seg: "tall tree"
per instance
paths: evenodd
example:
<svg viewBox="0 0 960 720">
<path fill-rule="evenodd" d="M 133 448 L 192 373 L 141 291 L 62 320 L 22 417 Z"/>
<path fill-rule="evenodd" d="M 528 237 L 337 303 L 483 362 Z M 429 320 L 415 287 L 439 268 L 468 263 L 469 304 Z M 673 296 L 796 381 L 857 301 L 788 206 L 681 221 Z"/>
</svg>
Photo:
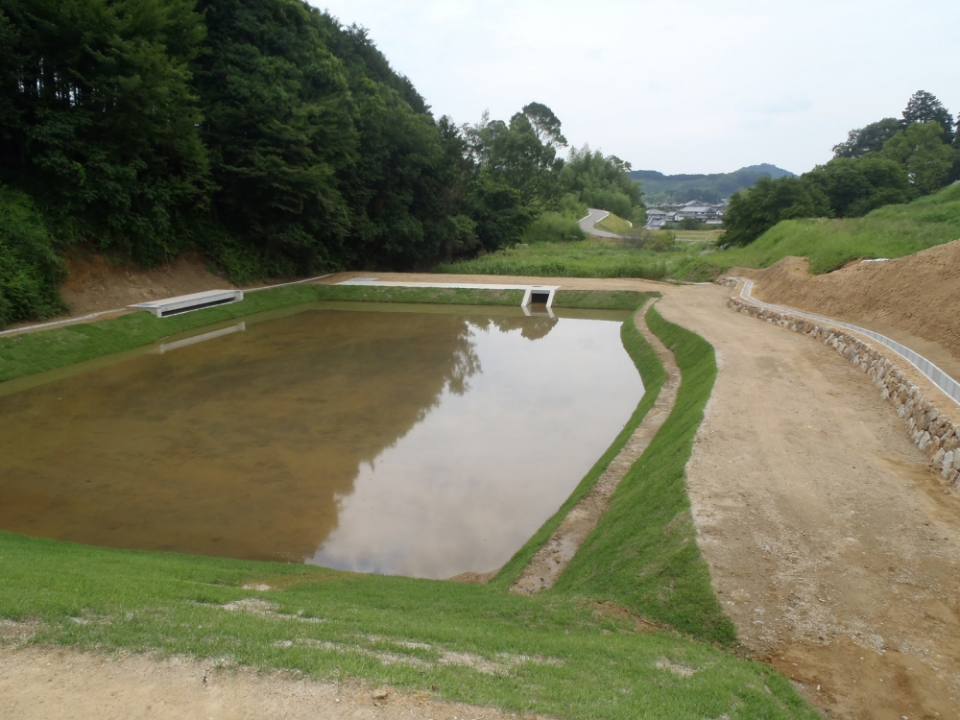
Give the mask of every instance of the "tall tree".
<svg viewBox="0 0 960 720">
<path fill-rule="evenodd" d="M 905 168 L 912 185 L 919 194 L 927 194 L 937 191 L 946 184 L 954 159 L 954 150 L 942 141 L 942 127 L 936 120 L 911 125 L 887 141 L 879 156 L 899 162 Z"/>
<path fill-rule="evenodd" d="M 0 158 L 4 167 L 13 158 L 7 155 L 15 155 L 13 146 L 8 148 L 8 144 L 14 141 L 13 137 L 6 136 L 20 125 L 16 96 L 12 91 L 20 80 L 20 60 L 17 56 L 17 50 L 21 41 L 19 29 L 11 22 L 5 9 L 6 2 L 0 2 L 0 88 L 5 89 L 0 91 Z"/>
<path fill-rule="evenodd" d="M 470 154 L 483 171 L 495 178 L 497 183 L 513 188 L 518 192 L 524 205 L 535 213 L 549 206 L 558 199 L 557 171 L 562 167 L 562 161 L 557 157 L 556 146 L 563 138 L 559 133 L 559 122 L 546 106 L 540 106 L 535 115 L 541 126 L 536 126 L 522 111 L 511 117 L 509 124 L 500 120 L 490 120 L 486 111 L 478 124 L 464 127 L 464 134 L 467 140 Z"/>
<path fill-rule="evenodd" d="M 14 45 L 6 48 L 0 104 L 2 179 L 23 186 L 45 200 L 51 212 L 73 225 L 75 234 L 104 246 L 123 246 L 144 264 L 160 261 L 180 251 L 189 235 L 190 224 L 186 219 L 204 204 L 208 187 L 207 155 L 199 137 L 200 114 L 191 84 L 190 62 L 196 57 L 205 29 L 192 0 L 3 0 L 0 8 L 8 22 L 0 22 L 0 32 Z"/>
<path fill-rule="evenodd" d="M 567 146 L 567 141 L 561 131 L 561 122 L 551 109 L 544 104 L 533 102 L 523 107 L 521 113 L 529 120 L 535 131 L 538 139 L 544 146 L 550 147 L 556 152 L 561 148 Z"/>
<path fill-rule="evenodd" d="M 717 243 L 723 246 L 737 246 L 749 244 L 782 220 L 813 217 L 825 217 L 831 214 L 829 200 L 821 188 L 808 178 L 783 177 L 779 179 L 762 178 L 755 186 L 746 191 L 740 190 L 732 196 L 723 223 L 726 231 Z"/>
<path fill-rule="evenodd" d="M 206 118 L 202 126 L 203 139 L 211 151 L 213 175 L 219 187 L 214 196 L 216 215 L 240 242 L 239 252 L 255 253 L 249 265 L 273 275 L 305 274 L 323 267 L 336 267 L 343 261 L 343 245 L 349 229 L 349 212 L 335 174 L 356 159 L 357 136 L 353 124 L 351 99 L 342 63 L 327 49 L 327 30 L 318 13 L 297 0 L 201 0 L 200 6 L 209 27 L 203 54 L 197 59 L 195 72 Z"/>
<path fill-rule="evenodd" d="M 907 202 L 914 197 L 906 170 L 899 162 L 879 156 L 875 153 L 861 158 L 836 158 L 802 176 L 819 186 L 825 192 L 835 217 L 852 217 L 861 216 L 882 205 Z"/>
<path fill-rule="evenodd" d="M 928 92 L 922 90 L 917 92 L 912 96 L 903 112 L 903 119 L 902 124 L 905 129 L 911 125 L 932 122 L 938 123 L 942 129 L 942 140 L 949 145 L 953 140 L 953 119 L 951 114 L 935 96 Z"/>
<path fill-rule="evenodd" d="M 560 172 L 560 183 L 563 192 L 575 196 L 578 201 L 588 206 L 607 210 L 636 223 L 645 223 L 645 211 L 641 186 L 627 175 L 631 166 L 615 156 L 605 156 L 599 151 L 591 151 L 588 145 L 571 149 L 566 163 Z"/>
<path fill-rule="evenodd" d="M 395 73 L 362 27 L 341 27 L 336 20 L 324 14 L 323 18 L 331 28 L 330 48 L 342 59 L 354 107 L 353 120 L 358 133 L 357 159 L 337 173 L 352 218 L 347 239 L 347 260 L 354 265 L 408 269 L 427 266 L 441 257 L 453 256 L 475 246 L 474 224 L 464 213 L 462 205 L 468 192 L 464 187 L 464 148 L 462 139 L 448 121 L 438 126 L 425 102 L 406 78 Z"/>
<path fill-rule="evenodd" d="M 902 129 L 901 123 L 893 118 L 885 118 L 877 122 L 869 124 L 863 128 L 851 130 L 846 141 L 832 147 L 836 158 L 859 158 L 870 152 L 875 152 L 881 150 L 885 142 Z"/>
</svg>

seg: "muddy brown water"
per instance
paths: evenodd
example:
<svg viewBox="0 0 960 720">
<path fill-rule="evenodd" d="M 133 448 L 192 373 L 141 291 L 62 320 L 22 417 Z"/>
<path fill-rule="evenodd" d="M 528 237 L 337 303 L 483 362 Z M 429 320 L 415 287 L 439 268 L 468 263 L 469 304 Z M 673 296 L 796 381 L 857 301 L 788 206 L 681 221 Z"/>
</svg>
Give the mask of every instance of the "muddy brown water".
<svg viewBox="0 0 960 720">
<path fill-rule="evenodd" d="M 143 352 L 0 386 L 0 530 L 105 546 L 312 563 L 356 571 L 438 578 L 499 567 L 556 510 L 621 429 L 643 394 L 642 383 L 618 336 L 624 313 L 569 311 L 556 318 L 524 316 L 519 309 L 383 306 L 324 303 L 266 314 L 166 341 Z"/>
</svg>

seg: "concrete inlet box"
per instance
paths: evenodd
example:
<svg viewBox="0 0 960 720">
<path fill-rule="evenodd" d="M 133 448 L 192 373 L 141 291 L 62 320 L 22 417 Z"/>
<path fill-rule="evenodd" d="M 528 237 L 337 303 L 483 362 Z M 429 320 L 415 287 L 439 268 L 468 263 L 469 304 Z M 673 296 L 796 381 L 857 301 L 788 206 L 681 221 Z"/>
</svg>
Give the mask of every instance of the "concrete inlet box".
<svg viewBox="0 0 960 720">
<path fill-rule="evenodd" d="M 243 301 L 243 290 L 214 290 L 160 300 L 146 302 L 129 305 L 129 309 L 145 310 L 160 318 L 230 303 Z"/>
</svg>

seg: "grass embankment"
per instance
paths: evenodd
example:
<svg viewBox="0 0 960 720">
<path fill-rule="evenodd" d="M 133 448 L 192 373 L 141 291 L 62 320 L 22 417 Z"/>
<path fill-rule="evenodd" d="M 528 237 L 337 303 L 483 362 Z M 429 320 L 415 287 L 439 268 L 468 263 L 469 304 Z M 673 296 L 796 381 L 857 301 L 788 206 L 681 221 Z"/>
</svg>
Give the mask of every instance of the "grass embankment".
<svg viewBox="0 0 960 720">
<path fill-rule="evenodd" d="M 612 233 L 620 235 L 624 234 L 634 227 L 630 222 L 610 212 L 603 220 L 595 224 L 597 228 Z"/>
<path fill-rule="evenodd" d="M 648 448 L 622 480 L 596 530 L 588 538 L 559 579 L 555 591 L 609 599 L 686 632 L 721 643 L 734 643 L 735 629 L 722 610 L 711 586 L 709 570 L 698 548 L 685 483 L 684 467 L 690 456 L 694 437 L 718 372 L 712 346 L 696 334 L 664 320 L 653 307 L 645 315 L 649 327 L 674 354 L 683 378 L 673 411 Z"/>
<path fill-rule="evenodd" d="M 552 307 L 561 308 L 600 309 L 623 310 L 633 311 L 643 304 L 648 297 L 660 295 L 633 291 L 589 291 L 557 290 Z M 646 380 L 646 376 L 641 368 L 641 376 Z M 636 360 L 631 350 L 627 347 L 629 353 Z"/>
<path fill-rule="evenodd" d="M 732 249 L 709 256 L 708 260 L 724 266 L 766 267 L 787 256 L 801 256 L 809 259 L 812 272 L 819 274 L 834 270 L 851 260 L 863 258 L 898 258 L 960 238 L 960 185 L 953 185 L 933 195 L 923 197 L 904 205 L 888 205 L 873 211 L 864 217 L 832 220 L 814 219 L 783 221 L 746 247 Z"/>
<path fill-rule="evenodd" d="M 617 491 L 611 513 L 592 536 L 554 590 L 532 597 L 510 595 L 501 582 L 485 586 L 347 573 L 305 566 L 98 548 L 0 533 L 0 617 L 32 623 L 36 642 L 109 650 L 157 651 L 223 660 L 223 664 L 292 669 L 323 679 L 360 678 L 372 683 L 433 692 L 445 698 L 567 718 L 817 718 L 784 678 L 764 665 L 746 661 L 719 645 L 733 642 L 728 620 L 722 617 L 695 543 L 681 473 L 711 387 L 715 365 L 710 345 L 650 313 L 650 325 L 676 353 L 684 377 L 677 406 L 653 443 Z M 663 369 L 643 337 L 626 322 L 623 339 L 651 391 L 630 422 L 639 422 L 663 378 Z M 640 631 L 632 613 L 680 628 Z M 572 293 L 557 300 L 582 307 L 603 301 Z M 211 323 L 236 305 L 191 314 Z M 615 304 L 642 301 L 640 293 L 606 298 Z M 349 292 L 372 291 L 380 301 L 383 289 L 351 288 Z M 521 554 L 508 567 L 517 568 Z"/>
<path fill-rule="evenodd" d="M 644 383 L 644 395 L 631 417 L 605 453 L 595 464 L 556 513 L 537 531 L 491 581 L 489 585 L 507 589 L 514 583 L 539 550 L 549 539 L 572 508 L 584 498 L 594 486 L 608 465 L 622 449 L 654 404 L 666 379 L 666 372 L 653 351 L 632 321 L 622 323 L 621 336 L 624 347 L 638 368 Z"/>
<path fill-rule="evenodd" d="M 736 641 L 734 626 L 723 612 L 712 589 L 709 570 L 697 546 L 688 495 L 685 488 L 684 469 L 717 373 L 713 348 L 699 336 L 665 321 L 652 306 L 645 315 L 648 325 L 674 353 L 684 378 L 672 413 L 643 456 L 635 463 L 617 488 L 606 513 L 560 577 L 552 593 L 587 596 L 596 600 L 610 601 L 648 618 L 654 618 L 686 633 L 721 644 L 733 645 Z M 499 573 L 491 584 L 509 587 L 574 505 L 584 497 L 654 404 L 667 375 L 632 322 L 624 324 L 623 343 L 640 370 L 647 390 L 637 410 L 606 454 L 598 461 L 560 510 L 542 527 Z"/>
</svg>

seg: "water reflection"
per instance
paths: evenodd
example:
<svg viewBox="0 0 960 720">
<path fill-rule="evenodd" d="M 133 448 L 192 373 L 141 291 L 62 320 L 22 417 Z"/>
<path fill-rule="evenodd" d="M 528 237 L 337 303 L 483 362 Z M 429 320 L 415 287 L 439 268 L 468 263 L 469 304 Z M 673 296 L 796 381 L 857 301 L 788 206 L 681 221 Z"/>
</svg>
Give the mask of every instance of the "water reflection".
<svg viewBox="0 0 960 720">
<path fill-rule="evenodd" d="M 620 346 L 617 322 L 441 312 L 389 313 L 316 308 L 160 354 L 147 355 L 0 397 L 0 529 L 103 545 L 265 559 L 308 561 L 361 570 L 443 578 L 468 569 L 487 570 L 505 561 L 557 507 L 622 426 L 642 392 L 635 369 Z"/>
</svg>

